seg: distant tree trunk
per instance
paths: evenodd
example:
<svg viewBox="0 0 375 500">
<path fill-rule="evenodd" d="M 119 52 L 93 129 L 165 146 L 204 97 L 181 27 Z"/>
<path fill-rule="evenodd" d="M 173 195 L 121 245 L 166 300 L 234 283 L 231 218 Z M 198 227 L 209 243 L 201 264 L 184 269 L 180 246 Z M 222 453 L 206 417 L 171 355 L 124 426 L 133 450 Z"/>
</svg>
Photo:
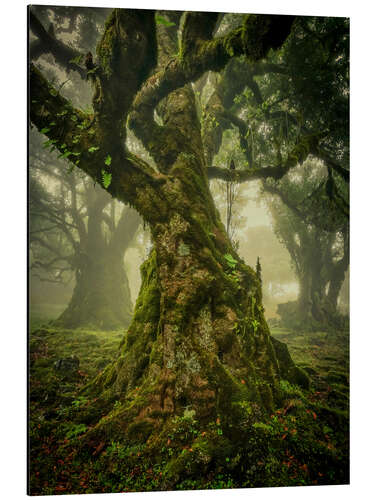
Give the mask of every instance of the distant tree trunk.
<svg viewBox="0 0 375 500">
<path fill-rule="evenodd" d="M 345 276 L 349 261 L 348 254 L 348 245 L 344 242 L 344 255 L 340 261 L 332 262 L 331 249 L 335 235 L 328 236 L 328 242 L 320 238 L 319 230 L 315 229 L 308 239 L 302 239 L 301 253 L 295 252 L 291 254 L 299 258 L 295 265 L 299 282 L 299 295 L 296 301 L 278 305 L 278 312 L 285 326 L 310 328 L 330 326 L 337 326 L 342 323 L 337 310 L 338 298 Z"/>
<path fill-rule="evenodd" d="M 348 229 L 344 234 L 344 252 L 342 258 L 338 261 L 332 264 L 329 270 L 329 286 L 326 301 L 328 305 L 333 311 L 337 312 L 338 301 L 339 295 L 343 285 L 345 279 L 345 275 L 349 265 L 349 245 L 348 241 L 349 235 Z"/>
<path fill-rule="evenodd" d="M 64 327 L 75 328 L 81 326 L 90 326 L 96 328 L 111 329 L 128 326 L 131 320 L 132 308 L 129 286 L 123 263 L 123 256 L 114 256 L 109 253 L 101 257 L 94 254 L 93 258 L 82 253 L 80 266 L 76 273 L 76 283 L 72 297 L 67 307 L 56 322 Z"/>
<path fill-rule="evenodd" d="M 110 241 L 106 241 L 101 225 L 101 211 L 100 207 L 95 206 L 88 209 L 89 213 L 86 244 L 80 250 L 77 256 L 76 271 L 76 283 L 70 303 L 58 319 L 57 323 L 66 327 L 73 328 L 84 326 L 107 329 L 126 327 L 130 324 L 132 313 L 132 305 L 129 285 L 124 266 L 124 253 L 134 235 L 140 221 L 139 216 L 133 211 L 125 210 Z"/>
<path fill-rule="evenodd" d="M 312 280 L 311 273 L 307 268 L 304 273 L 300 276 L 299 283 L 299 293 L 297 301 L 297 309 L 299 316 L 303 317 L 303 316 L 307 317 L 311 316 L 311 305 L 312 307 L 311 298 L 311 282 Z"/>
</svg>

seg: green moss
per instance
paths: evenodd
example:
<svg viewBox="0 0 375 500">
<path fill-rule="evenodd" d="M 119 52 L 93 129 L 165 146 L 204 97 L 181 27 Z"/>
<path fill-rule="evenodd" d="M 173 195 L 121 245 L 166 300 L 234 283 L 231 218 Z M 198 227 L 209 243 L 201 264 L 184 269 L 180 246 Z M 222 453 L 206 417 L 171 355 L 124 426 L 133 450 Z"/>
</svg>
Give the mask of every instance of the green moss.
<svg viewBox="0 0 375 500">
<path fill-rule="evenodd" d="M 304 370 L 295 365 L 289 353 L 287 345 L 271 336 L 270 338 L 278 361 L 280 372 L 281 377 L 287 380 L 293 384 L 297 384 L 304 388 L 308 389 L 310 385 L 310 381 L 308 376 Z"/>
<path fill-rule="evenodd" d="M 128 439 L 132 444 L 141 442 L 142 443 L 146 442 L 149 436 L 153 430 L 154 426 L 153 422 L 146 420 L 141 420 L 130 424 L 127 430 Z"/>
<path fill-rule="evenodd" d="M 136 323 L 154 323 L 158 320 L 160 312 L 160 291 L 157 276 L 157 272 L 156 251 L 153 251 L 149 258 L 141 267 L 142 285 L 138 297 L 135 308 L 133 322 Z M 128 345 L 131 345 L 134 340 L 130 335 L 128 341 Z"/>
<path fill-rule="evenodd" d="M 261 396 L 262 402 L 264 406 L 268 411 L 273 411 L 274 407 L 273 389 L 270 384 L 263 382 L 258 384 L 258 386 L 257 386 Z"/>
</svg>

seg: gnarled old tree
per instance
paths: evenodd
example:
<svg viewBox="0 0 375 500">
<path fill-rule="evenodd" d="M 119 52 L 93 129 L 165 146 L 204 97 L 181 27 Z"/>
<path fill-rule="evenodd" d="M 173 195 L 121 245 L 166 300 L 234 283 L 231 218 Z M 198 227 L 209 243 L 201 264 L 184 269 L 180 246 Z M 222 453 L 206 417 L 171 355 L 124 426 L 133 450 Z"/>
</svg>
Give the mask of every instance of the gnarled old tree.
<svg viewBox="0 0 375 500">
<path fill-rule="evenodd" d="M 134 207 L 150 227 L 154 249 L 142 268 L 142 284 L 133 319 L 121 346 L 119 358 L 92 382 L 88 390 L 99 395 L 102 402 L 121 401 L 105 418 L 103 406 L 99 413 L 101 419 L 88 432 L 85 442 L 112 439 L 119 436 L 156 447 L 160 436 L 177 416 L 190 409 L 203 426 L 219 420 L 229 443 L 241 439 L 242 425 L 249 417 L 249 404 L 254 403 L 265 410 L 271 409 L 278 396 L 280 377 L 306 383 L 305 377 L 278 344 L 273 344 L 264 318 L 260 283 L 256 273 L 241 260 L 231 244 L 210 193 L 208 178 L 218 177 L 238 182 L 269 177 L 280 178 L 292 167 L 303 161 L 320 139 L 316 134 L 303 135 L 278 165 L 251 166 L 246 170 L 221 169 L 208 164 L 203 150 L 202 129 L 197 114 L 192 84 L 208 71 L 221 72 L 233 58 L 241 56 L 254 64 L 281 47 L 293 28 L 294 18 L 289 16 L 245 15 L 238 27 L 221 36 L 214 36 L 218 18 L 216 13 L 185 13 L 181 22 L 180 39 L 176 37 L 180 13 L 162 13 L 169 22 L 156 25 L 154 11 L 116 9 L 109 16 L 88 75 L 93 87 L 93 114 L 88 114 L 72 105 L 45 77 L 35 65 L 30 66 L 30 120 L 73 163 L 79 158 L 78 166 L 117 199 Z M 142 143 L 155 163 L 145 162 L 126 147 L 127 125 Z M 213 449 L 204 455 L 202 465 L 212 458 Z M 182 467 L 184 457 L 177 463 Z"/>
</svg>

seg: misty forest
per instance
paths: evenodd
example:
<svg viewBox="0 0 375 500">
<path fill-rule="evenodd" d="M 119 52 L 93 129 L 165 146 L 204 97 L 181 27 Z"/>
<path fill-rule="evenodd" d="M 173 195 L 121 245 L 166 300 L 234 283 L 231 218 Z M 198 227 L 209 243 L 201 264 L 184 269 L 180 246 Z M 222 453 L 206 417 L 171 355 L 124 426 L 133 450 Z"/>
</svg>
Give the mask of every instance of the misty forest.
<svg viewBox="0 0 375 500">
<path fill-rule="evenodd" d="M 339 484 L 349 483 L 349 22 L 348 18 L 187 12 L 71 7 L 30 6 L 29 11 L 29 383 L 29 493 L 33 495 Z"/>
</svg>

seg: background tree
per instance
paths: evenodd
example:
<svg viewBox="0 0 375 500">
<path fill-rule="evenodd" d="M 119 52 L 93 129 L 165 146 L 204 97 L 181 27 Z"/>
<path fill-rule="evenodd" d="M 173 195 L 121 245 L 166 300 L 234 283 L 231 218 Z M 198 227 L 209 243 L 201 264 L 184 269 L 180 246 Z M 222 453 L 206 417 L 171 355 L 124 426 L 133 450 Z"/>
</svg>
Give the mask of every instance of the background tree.
<svg viewBox="0 0 375 500">
<path fill-rule="evenodd" d="M 272 318 L 276 321 L 278 304 L 281 300 L 290 301 L 295 298 L 296 278 L 290 263 L 290 257 L 288 251 L 280 242 L 274 232 L 272 227 L 267 225 L 248 227 L 241 239 L 239 250 L 246 262 L 255 264 L 259 256 L 261 265 L 262 277 L 263 303 L 265 308 L 265 313 L 268 319 Z"/>
<path fill-rule="evenodd" d="M 80 326 L 107 328 L 127 327 L 131 319 L 132 309 L 128 280 L 124 268 L 124 253 L 129 246 L 140 224 L 140 219 L 135 211 L 127 207 L 121 207 L 99 186 L 94 186 L 91 180 L 84 175 L 69 170 L 63 160 L 53 159 L 41 149 L 39 138 L 34 135 L 30 145 L 30 232 L 31 268 L 32 276 L 37 276 L 43 281 L 64 284 L 74 275 L 75 283 L 73 294 L 66 308 L 55 322 L 65 327 L 74 328 Z"/>
<path fill-rule="evenodd" d="M 294 269 L 300 285 L 298 301 L 294 303 L 280 304 L 279 311 L 285 322 L 295 325 L 308 324 L 322 327 L 322 325 L 340 326 L 342 320 L 338 313 L 338 298 L 349 263 L 349 224 L 345 211 L 331 198 L 330 187 L 330 171 L 320 161 L 306 161 L 304 165 L 295 169 L 277 183 L 268 180 L 263 183 L 264 190 L 269 194 L 270 209 L 274 220 L 274 230 L 289 252 Z"/>
</svg>

